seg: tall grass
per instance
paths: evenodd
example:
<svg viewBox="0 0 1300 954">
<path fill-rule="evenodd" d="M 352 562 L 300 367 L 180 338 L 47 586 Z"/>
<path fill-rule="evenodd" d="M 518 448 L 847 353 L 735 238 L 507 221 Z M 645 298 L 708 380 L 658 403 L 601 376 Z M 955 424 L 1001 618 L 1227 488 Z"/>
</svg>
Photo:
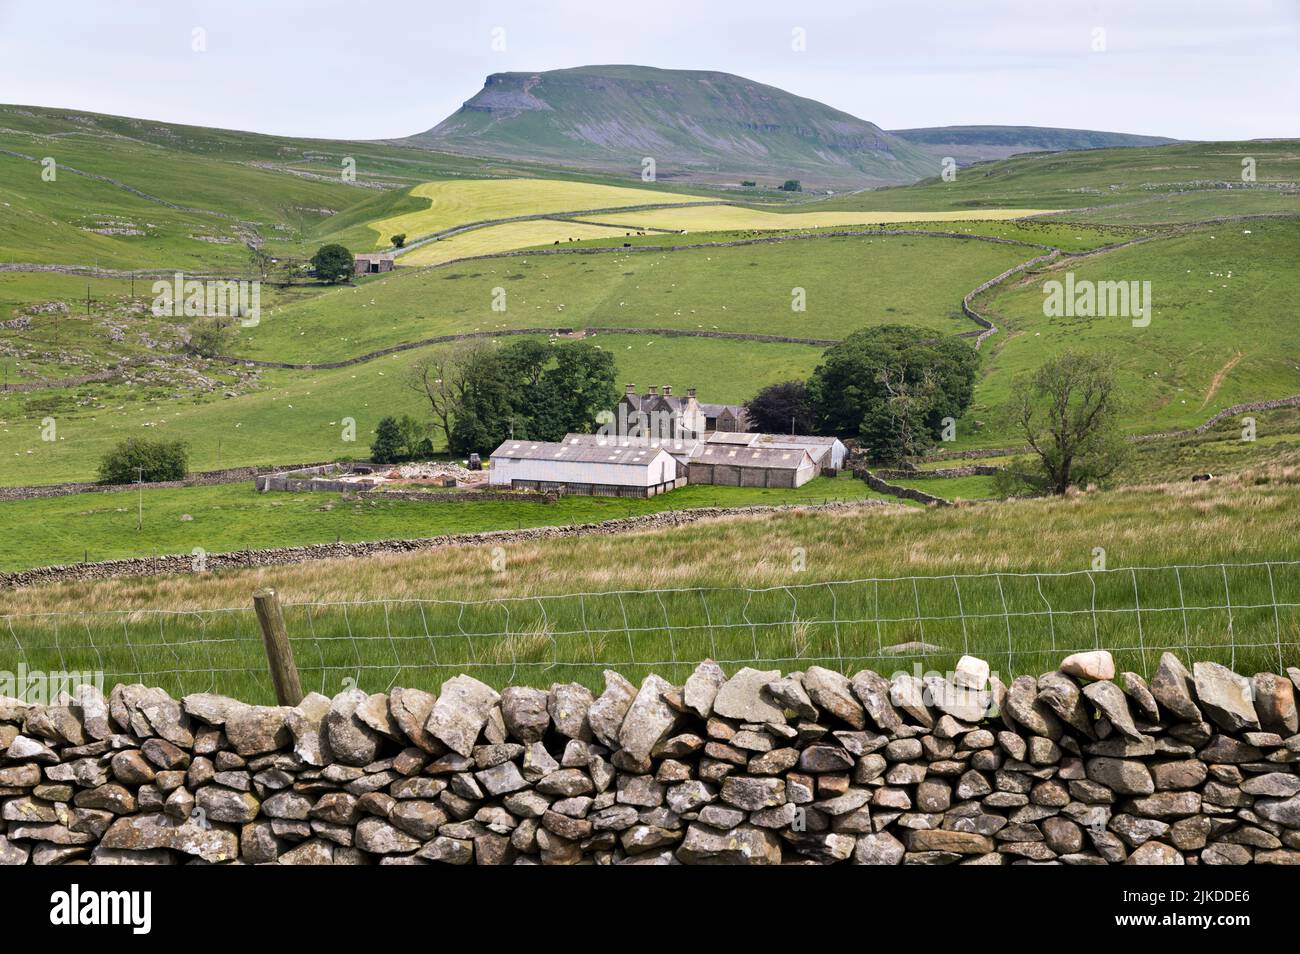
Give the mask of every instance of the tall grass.
<svg viewBox="0 0 1300 954">
<path fill-rule="evenodd" d="M 926 511 L 874 508 L 831 514 L 786 513 L 769 517 L 720 520 L 646 533 L 525 542 L 506 547 L 501 572 L 489 547 L 463 546 L 416 554 L 171 578 L 114 580 L 11 592 L 0 600 L 0 668 L 100 669 L 109 681 L 140 678 L 174 692 L 214 690 L 261 702 L 273 698 L 249 595 L 262 584 L 278 587 L 305 687 L 334 693 L 351 679 L 372 692 L 398 684 L 437 688 L 444 678 L 464 670 L 494 685 L 577 680 L 597 688 L 603 667 L 616 668 L 635 679 L 652 670 L 679 681 L 705 655 L 721 660 L 729 670 L 751 663 L 791 671 L 814 663 L 844 670 L 948 669 L 966 651 L 984 657 L 1004 675 L 1053 669 L 1067 652 L 1100 646 L 1113 650 L 1121 667 L 1148 674 L 1165 648 L 1253 673 L 1296 664 L 1300 654 L 1300 512 L 1296 468 L 1276 467 L 1208 484 L 1179 484 L 1045 500 Z M 1107 571 L 1091 569 L 1098 547 L 1106 550 Z"/>
</svg>

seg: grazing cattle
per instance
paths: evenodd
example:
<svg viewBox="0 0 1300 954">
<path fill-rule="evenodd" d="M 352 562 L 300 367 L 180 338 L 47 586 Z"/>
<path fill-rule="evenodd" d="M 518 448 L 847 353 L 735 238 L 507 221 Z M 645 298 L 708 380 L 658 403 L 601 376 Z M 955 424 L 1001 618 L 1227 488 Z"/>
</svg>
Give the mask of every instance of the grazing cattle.
<svg viewBox="0 0 1300 954">
<path fill-rule="evenodd" d="M 1202 474 L 1194 474 L 1191 479 L 1194 482 L 1208 481 L 1213 479 L 1213 475 L 1210 473 L 1206 473 Z"/>
</svg>

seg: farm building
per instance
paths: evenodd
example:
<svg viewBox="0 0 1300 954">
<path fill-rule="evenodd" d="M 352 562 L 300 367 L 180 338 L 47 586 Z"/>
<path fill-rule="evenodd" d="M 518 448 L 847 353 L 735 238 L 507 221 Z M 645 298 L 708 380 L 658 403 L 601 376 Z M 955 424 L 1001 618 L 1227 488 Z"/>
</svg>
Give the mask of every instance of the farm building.
<svg viewBox="0 0 1300 954">
<path fill-rule="evenodd" d="M 579 433 L 570 433 L 565 436 L 564 444 L 579 444 L 603 447 L 616 446 L 621 448 L 631 446 L 655 448 L 661 447 L 684 465 L 701 441 L 696 438 L 668 438 Z"/>
<path fill-rule="evenodd" d="M 705 435 L 704 442 L 710 444 L 764 448 L 806 450 L 820 471 L 837 471 L 843 468 L 849 450 L 838 438 L 818 436 L 767 434 L 743 432 L 737 433 L 719 431 Z"/>
<path fill-rule="evenodd" d="M 686 481 L 686 467 L 664 449 L 631 444 L 626 446 L 602 446 L 598 444 L 507 440 L 492 453 L 489 477 L 491 486 L 595 496 L 651 497 L 683 485 Z"/>
<path fill-rule="evenodd" d="M 822 471 L 831 470 L 837 471 L 842 469 L 848 454 L 848 447 L 835 437 L 800 435 L 754 434 L 749 446 L 776 448 L 797 448 L 806 450 Z"/>
<path fill-rule="evenodd" d="M 651 386 L 647 394 L 638 395 L 634 384 L 628 384 L 616 410 L 619 434 L 640 435 L 663 438 L 680 437 L 701 437 L 706 430 L 706 420 L 693 388 L 689 389 L 685 396 L 673 395 L 671 385 L 664 385 L 661 394 L 658 386 Z"/>
<path fill-rule="evenodd" d="M 394 267 L 394 259 L 391 254 L 381 253 L 359 253 L 354 256 L 354 274 L 365 274 L 391 272 Z"/>
<path fill-rule="evenodd" d="M 819 469 L 807 450 L 796 448 L 767 448 L 727 443 L 706 443 L 697 447 L 688 464 L 689 482 L 695 484 L 710 484 L 730 486 L 796 488 L 818 475 Z"/>
<path fill-rule="evenodd" d="M 710 404 L 700 404 L 705 420 L 704 431 L 709 432 L 743 432 L 748 431 L 750 422 L 747 411 L 743 405 Z"/>
</svg>

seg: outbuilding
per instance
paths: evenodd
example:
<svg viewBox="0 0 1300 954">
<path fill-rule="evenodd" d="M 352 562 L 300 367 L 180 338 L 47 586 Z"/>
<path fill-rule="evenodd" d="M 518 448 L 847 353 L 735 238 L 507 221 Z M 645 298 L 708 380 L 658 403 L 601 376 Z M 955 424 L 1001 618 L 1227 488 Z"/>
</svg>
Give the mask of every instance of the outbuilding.
<svg viewBox="0 0 1300 954">
<path fill-rule="evenodd" d="M 354 274 L 369 274 L 391 272 L 394 267 L 394 258 L 391 254 L 383 253 L 359 253 L 354 256 Z"/>
<path fill-rule="evenodd" d="M 776 448 L 794 448 L 806 450 L 822 472 L 843 470 L 848 453 L 848 447 L 838 438 L 831 436 L 759 434 L 755 436 L 750 446 Z"/>
<path fill-rule="evenodd" d="M 722 443 L 705 443 L 696 448 L 689 461 L 688 474 L 691 483 L 731 486 L 797 488 L 816 476 L 820 469 L 806 450 L 795 448 L 768 448 Z"/>
<path fill-rule="evenodd" d="M 507 440 L 492 453 L 488 482 L 495 487 L 597 496 L 652 497 L 686 484 L 685 466 L 661 447 L 602 445 L 583 442 L 551 442 Z"/>
</svg>

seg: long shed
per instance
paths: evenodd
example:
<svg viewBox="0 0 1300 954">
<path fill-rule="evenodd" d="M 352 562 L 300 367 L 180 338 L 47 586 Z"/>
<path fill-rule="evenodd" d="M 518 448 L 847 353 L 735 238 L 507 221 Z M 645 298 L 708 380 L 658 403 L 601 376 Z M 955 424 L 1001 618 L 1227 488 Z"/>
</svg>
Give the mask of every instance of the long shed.
<svg viewBox="0 0 1300 954">
<path fill-rule="evenodd" d="M 686 483 L 685 467 L 664 449 L 644 446 L 602 446 L 598 444 L 507 440 L 492 453 L 488 480 L 491 486 L 595 496 L 652 497 Z"/>
<path fill-rule="evenodd" d="M 807 451 L 799 448 L 768 448 L 718 443 L 705 443 L 696 448 L 689 461 L 688 474 L 691 483 L 733 486 L 796 488 L 817 476 L 819 469 Z"/>
</svg>

